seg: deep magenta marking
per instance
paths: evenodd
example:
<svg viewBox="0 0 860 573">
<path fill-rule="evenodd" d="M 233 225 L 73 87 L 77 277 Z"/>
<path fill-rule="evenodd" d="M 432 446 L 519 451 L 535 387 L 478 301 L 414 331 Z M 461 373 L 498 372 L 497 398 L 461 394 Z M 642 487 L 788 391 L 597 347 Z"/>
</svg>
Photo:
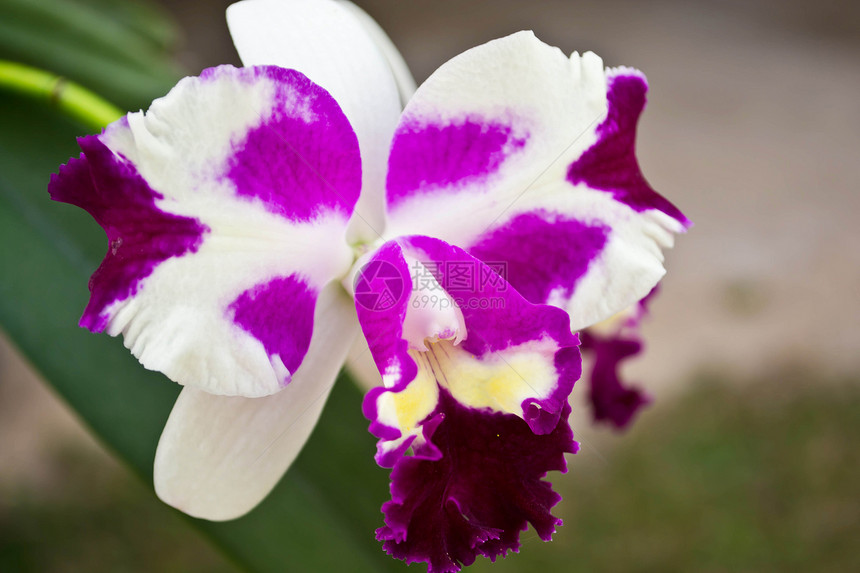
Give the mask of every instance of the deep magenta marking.
<svg viewBox="0 0 860 573">
<path fill-rule="evenodd" d="M 243 139 L 234 144 L 235 153 L 228 161 L 226 176 L 234 183 L 240 196 L 261 200 L 267 210 L 295 221 L 307 221 L 326 210 L 334 210 L 348 217 L 352 212 L 361 190 L 361 163 L 357 138 L 347 119 L 334 99 L 324 90 L 298 71 L 269 66 L 264 67 L 215 69 L 219 73 L 236 72 L 249 82 L 263 78 L 274 81 L 275 91 L 270 114 L 261 125 L 250 130 Z M 206 77 L 216 77 L 218 73 L 212 72 Z"/>
<path fill-rule="evenodd" d="M 313 319 L 317 293 L 295 274 L 285 277 L 280 277 L 258 285 L 242 293 L 228 308 L 235 323 L 261 342 L 269 356 L 278 355 L 291 375 L 298 369 L 308 349 L 313 329 Z"/>
<path fill-rule="evenodd" d="M 616 200 L 629 206 L 637 212 L 653 209 L 660 210 L 688 227 L 692 224 L 680 210 L 654 190 L 643 176 L 635 154 L 635 142 L 638 119 L 646 104 L 647 82 L 641 75 L 619 75 L 609 78 L 607 97 L 608 110 L 606 118 L 597 128 L 598 141 L 568 168 L 567 180 L 574 184 L 582 183 L 591 188 L 609 192 Z"/>
<path fill-rule="evenodd" d="M 112 304 L 134 296 L 142 280 L 149 276 L 159 264 L 169 259 L 197 251 L 208 228 L 198 220 L 166 213 L 156 206 L 155 201 L 164 197 L 150 187 L 130 162 L 115 154 L 100 141 L 99 136 L 92 135 L 77 139 L 83 153 L 60 168 L 59 174 L 52 175 L 48 190 L 52 199 L 72 204 L 84 209 L 102 226 L 107 235 L 109 247 L 104 259 L 89 281 L 91 294 L 89 302 L 80 321 L 80 325 L 94 332 L 101 332 L 106 328 L 108 320 L 105 310 Z"/>
<path fill-rule="evenodd" d="M 601 225 L 589 225 L 573 219 L 555 218 L 545 211 L 520 214 L 503 226 L 494 230 L 469 249 L 470 254 L 484 261 L 505 262 L 508 282 L 532 304 L 546 304 L 553 290 L 561 288 L 563 297 L 571 297 L 580 278 L 585 275 L 590 265 L 602 252 L 610 230 Z"/>
<path fill-rule="evenodd" d="M 519 534 L 530 522 L 541 539 L 548 541 L 561 521 L 549 512 L 561 498 L 543 478 L 550 471 L 567 471 L 564 453 L 574 453 L 579 449 L 567 421 L 571 406 L 566 404 L 556 426 L 547 434 L 535 435 L 524 421 L 513 415 L 479 411 L 462 406 L 441 388 L 439 405 L 424 424 L 432 443 L 416 449 L 413 456 L 400 458 L 391 473 L 391 500 L 384 504 L 385 526 L 377 530 L 377 539 L 384 541 L 384 549 L 393 556 L 408 562 L 428 562 L 429 573 L 453 572 L 473 563 L 479 554 L 494 559 L 520 547 Z"/>
<path fill-rule="evenodd" d="M 486 179 L 498 170 L 506 159 L 525 145 L 526 138 L 515 136 L 510 125 L 468 117 L 461 121 L 444 124 L 427 124 L 416 121 L 407 121 L 398 127 L 393 140 L 389 161 L 389 170 L 387 180 L 387 201 L 389 206 L 394 206 L 404 199 L 418 193 L 431 192 L 435 189 L 480 182 Z"/>
</svg>

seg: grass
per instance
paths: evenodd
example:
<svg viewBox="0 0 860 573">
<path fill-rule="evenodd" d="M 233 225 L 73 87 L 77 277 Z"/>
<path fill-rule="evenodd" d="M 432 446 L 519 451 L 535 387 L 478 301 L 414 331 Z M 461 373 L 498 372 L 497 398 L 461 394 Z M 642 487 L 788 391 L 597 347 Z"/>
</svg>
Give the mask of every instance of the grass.
<svg viewBox="0 0 860 573">
<path fill-rule="evenodd" d="M 482 558 L 470 571 L 660 572 L 685 571 L 719 572 L 860 571 L 860 447 L 860 384 L 855 380 L 814 382 L 810 376 L 791 374 L 739 385 L 713 377 L 696 380 L 688 394 L 671 404 L 656 404 L 636 423 L 634 431 L 603 452 L 605 462 L 573 458 L 569 475 L 554 477 L 565 498 L 558 509 L 565 522 L 552 543 L 544 544 L 527 531 L 521 553 L 492 565 Z M 119 467 L 103 468 L 66 452 L 58 455 L 58 467 L 65 477 L 59 490 L 47 494 L 22 487 L 16 497 L 0 502 L 0 571 L 9 572 L 236 572 L 187 523 L 157 502 L 149 491 Z"/>
</svg>

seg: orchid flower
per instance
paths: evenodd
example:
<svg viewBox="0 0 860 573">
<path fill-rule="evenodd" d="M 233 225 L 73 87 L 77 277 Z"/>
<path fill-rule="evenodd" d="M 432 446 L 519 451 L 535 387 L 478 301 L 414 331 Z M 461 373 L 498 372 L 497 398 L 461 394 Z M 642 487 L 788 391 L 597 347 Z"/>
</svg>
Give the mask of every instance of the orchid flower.
<svg viewBox="0 0 860 573">
<path fill-rule="evenodd" d="M 349 3 L 330 0 L 244 0 L 227 9 L 229 29 L 245 67 L 220 66 L 182 80 L 145 112 L 130 113 L 98 134 L 79 138 L 82 153 L 62 167 L 50 182 L 51 198 L 85 208 L 107 232 L 109 250 L 90 282 L 91 297 L 80 325 L 119 336 L 140 362 L 183 386 L 158 444 L 153 480 L 160 499 L 193 516 L 214 520 L 238 518 L 263 499 L 294 460 L 317 422 L 331 386 L 354 344 L 375 364 L 377 385 L 366 394 L 363 410 L 378 441 L 376 462 L 391 469 L 391 493 L 377 537 L 395 558 L 428 562 L 431 572 L 456 571 L 483 555 L 493 559 L 519 547 L 519 533 L 529 524 L 547 541 L 561 521 L 549 512 L 560 498 L 542 478 L 551 470 L 566 471 L 564 455 L 577 450 L 568 421 L 568 398 L 581 371 L 578 332 L 642 300 L 664 275 L 662 250 L 690 225 L 684 215 L 647 185 L 634 156 L 635 126 L 645 103 L 646 81 L 640 72 L 627 68 L 606 69 L 595 53 L 565 55 L 523 31 L 469 50 L 441 66 L 417 91 L 397 51 L 371 18 Z"/>
</svg>

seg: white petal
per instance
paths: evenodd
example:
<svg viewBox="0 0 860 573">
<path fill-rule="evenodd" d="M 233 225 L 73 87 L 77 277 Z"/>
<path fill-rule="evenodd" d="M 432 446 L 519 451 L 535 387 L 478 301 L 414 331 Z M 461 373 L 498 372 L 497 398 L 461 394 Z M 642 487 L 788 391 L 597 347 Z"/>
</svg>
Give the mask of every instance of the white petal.
<svg viewBox="0 0 860 573">
<path fill-rule="evenodd" d="M 427 344 L 443 340 L 453 340 L 454 345 L 459 344 L 466 336 L 466 329 L 462 312 L 454 299 L 437 281 L 430 270 L 418 259 L 406 252 L 404 256 L 412 274 L 412 290 L 403 324 L 403 336 L 409 343 L 410 349 L 422 351 L 428 350 Z"/>
<path fill-rule="evenodd" d="M 353 12 L 334 0 L 245 0 L 229 7 L 227 11 L 228 25 L 239 55 L 245 65 L 269 64 L 298 70 L 331 93 L 343 110 L 358 136 L 363 168 L 363 188 L 349 235 L 350 240 L 371 240 L 377 238 L 384 225 L 383 192 L 389 143 L 401 109 L 398 89 L 389 63 L 366 28 Z"/>
<path fill-rule="evenodd" d="M 367 342 L 364 336 L 357 336 L 349 352 L 345 365 L 346 370 L 361 389 L 368 391 L 375 387 L 383 385 L 383 380 L 375 363 Z"/>
<path fill-rule="evenodd" d="M 409 68 L 396 46 L 375 20 L 359 7 L 347 0 L 338 0 L 342 6 L 352 12 L 364 27 L 388 62 L 398 88 L 402 105 L 406 105 L 413 95 L 417 86 Z"/>
<path fill-rule="evenodd" d="M 208 394 L 194 388 L 185 388 L 177 400 L 160 439 L 154 465 L 154 483 L 157 494 L 163 501 L 192 516 L 217 521 L 240 517 L 257 505 L 272 489 L 297 456 L 316 424 L 339 369 L 358 330 L 354 308 L 339 286 L 332 285 L 320 295 L 312 342 L 305 360 L 288 387 L 275 395 L 262 398 L 225 397 Z"/>
</svg>

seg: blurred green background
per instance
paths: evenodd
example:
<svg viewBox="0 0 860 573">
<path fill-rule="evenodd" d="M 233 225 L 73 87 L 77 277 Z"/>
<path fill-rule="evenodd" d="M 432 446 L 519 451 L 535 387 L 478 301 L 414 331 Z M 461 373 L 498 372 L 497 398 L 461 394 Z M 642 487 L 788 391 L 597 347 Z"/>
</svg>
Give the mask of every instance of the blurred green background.
<svg viewBox="0 0 860 573">
<path fill-rule="evenodd" d="M 653 1 L 357 1 L 387 29 L 420 82 L 445 60 L 478 43 L 524 28 L 568 52 L 594 50 L 610 65 L 632 65 L 645 71 L 651 82 L 650 103 L 641 123 L 639 153 L 645 175 L 697 223 L 668 256 L 668 275 L 645 330 L 649 351 L 627 371 L 657 398 L 626 435 L 591 427 L 587 409 L 580 403 L 571 422 L 584 450 L 569 459 L 570 473 L 550 477 L 565 496 L 557 511 L 566 522 L 549 545 L 525 532 L 521 553 L 493 565 L 480 559 L 472 570 L 531 571 L 847 571 L 860 570 L 860 449 L 860 234 L 857 183 L 860 178 L 860 8 L 850 1 Z M 74 332 L 74 321 L 86 302 L 86 278 L 98 261 L 104 237 L 87 219 L 56 208 L 43 193 L 50 172 L 75 150 L 73 135 L 85 130 L 8 93 L 0 97 L 0 244 L 3 266 L 2 319 L 13 340 L 0 345 L 0 572 L 286 571 L 405 569 L 377 559 L 371 528 L 382 516 L 360 511 L 383 501 L 386 473 L 361 466 L 368 488 L 345 489 L 337 474 L 348 464 L 326 466 L 326 448 L 343 436 L 317 434 L 302 457 L 301 473 L 284 483 L 269 508 L 225 528 L 202 526 L 162 505 L 151 492 L 147 466 L 174 387 L 150 376 L 137 386 L 156 414 L 126 419 L 128 395 L 104 395 L 119 420 L 93 415 L 92 395 L 74 392 L 72 380 L 58 389 L 102 435 L 99 442 L 18 355 L 17 347 L 52 378 L 89 375 L 87 360 L 75 356 L 79 344 L 95 344 L 110 355 L 112 373 L 135 366 L 118 341 Z M 220 63 L 238 63 L 227 33 L 221 1 L 0 0 L 0 58 L 22 61 L 66 75 L 127 109 L 144 108 L 183 75 Z M 330 569 L 323 558 L 301 560 L 269 525 L 281 525 L 284 537 L 297 536 L 316 506 L 348 521 L 344 528 L 328 530 L 323 516 L 303 547 L 311 555 L 334 555 Z M 55 247 L 69 265 L 45 275 L 39 249 L 12 229 L 58 229 Z M 308 481 L 328 470 L 331 502 L 297 507 Z M 342 389 L 326 413 L 330 420 L 356 404 L 357 397 Z M 20 303 L 22 290 L 41 276 L 45 302 Z M 360 435 L 349 445 L 356 459 L 371 460 L 373 439 Z M 53 290 L 46 283 L 68 275 L 69 289 Z M 119 463 L 102 445 L 125 454 L 129 465 Z M 353 435 L 366 424 L 356 414 L 350 420 Z M 53 359 L 34 360 L 39 348 Z"/>
</svg>

